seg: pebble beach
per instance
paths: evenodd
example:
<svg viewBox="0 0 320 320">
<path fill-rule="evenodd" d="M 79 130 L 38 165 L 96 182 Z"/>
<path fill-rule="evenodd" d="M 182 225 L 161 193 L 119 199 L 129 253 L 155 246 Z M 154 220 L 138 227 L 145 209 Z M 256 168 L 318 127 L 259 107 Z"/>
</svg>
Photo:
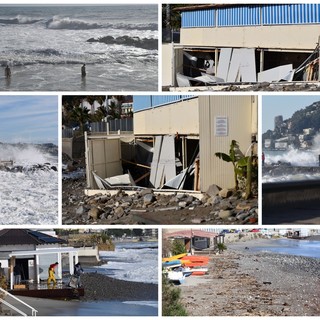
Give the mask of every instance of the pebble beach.
<svg viewBox="0 0 320 320">
<path fill-rule="evenodd" d="M 320 259 L 307 257 L 264 252 L 253 252 L 254 247 L 269 246 L 271 240 L 258 239 L 253 241 L 241 242 L 227 245 L 228 249 L 219 255 L 211 255 L 208 274 L 201 277 L 189 277 L 185 283 L 180 286 L 183 304 L 187 311 L 189 316 L 320 316 Z"/>
</svg>

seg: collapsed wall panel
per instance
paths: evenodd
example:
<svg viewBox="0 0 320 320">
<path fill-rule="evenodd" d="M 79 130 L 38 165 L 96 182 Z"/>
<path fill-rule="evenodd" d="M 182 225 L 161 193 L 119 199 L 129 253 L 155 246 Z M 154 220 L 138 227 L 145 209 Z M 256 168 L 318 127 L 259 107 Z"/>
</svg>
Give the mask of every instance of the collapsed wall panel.
<svg viewBox="0 0 320 320">
<path fill-rule="evenodd" d="M 292 64 L 289 64 L 285 65 L 270 69 L 258 73 L 258 82 L 268 82 L 279 81 L 286 78 L 291 72 L 293 77 L 293 75 L 292 70 L 293 72 L 293 68 Z M 291 80 L 293 79 L 288 79 Z"/>
<path fill-rule="evenodd" d="M 156 139 L 154 149 L 154 154 L 153 159 L 151 164 L 150 181 L 151 185 L 155 188 L 160 188 L 163 184 L 176 176 L 175 150 L 174 136 L 157 136 Z"/>
<path fill-rule="evenodd" d="M 217 69 L 217 77 L 224 79 L 226 82 L 228 74 L 229 70 L 229 66 L 232 52 L 232 48 L 222 48 L 220 52 L 219 61 Z"/>
<path fill-rule="evenodd" d="M 231 57 L 229 70 L 227 78 L 227 82 L 240 82 L 238 81 L 247 82 L 256 82 L 256 72 L 255 53 L 255 49 L 247 48 L 242 48 L 240 49 L 233 49 L 232 57 Z"/>
<path fill-rule="evenodd" d="M 120 137 L 109 139 L 107 137 L 103 137 L 97 138 L 98 137 L 89 136 L 86 140 L 86 166 L 87 186 L 90 188 L 97 188 L 95 180 L 92 174 L 93 170 L 99 177 L 105 178 L 123 174 L 121 158 L 121 144 Z"/>
</svg>

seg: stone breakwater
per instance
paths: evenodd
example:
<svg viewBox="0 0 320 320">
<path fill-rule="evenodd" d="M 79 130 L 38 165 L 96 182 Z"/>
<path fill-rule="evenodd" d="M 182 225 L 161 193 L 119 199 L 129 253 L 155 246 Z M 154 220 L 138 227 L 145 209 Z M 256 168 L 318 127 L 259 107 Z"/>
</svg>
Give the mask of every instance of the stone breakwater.
<svg viewBox="0 0 320 320">
<path fill-rule="evenodd" d="M 228 190 L 220 190 L 216 189 L 198 197 L 191 193 L 182 193 L 173 191 L 169 193 L 157 192 L 151 189 L 146 189 L 130 194 L 122 190 L 118 190 L 114 195 L 108 192 L 105 194 L 101 193 L 91 196 L 86 196 L 76 191 L 75 183 L 80 187 L 84 185 L 80 181 L 63 181 L 63 224 L 135 224 L 139 223 L 148 224 L 186 224 L 190 223 L 195 224 L 253 224 L 257 223 L 258 211 L 257 199 L 244 200 L 241 194 Z"/>
<path fill-rule="evenodd" d="M 18 165 L 1 165 L 0 163 L 0 171 L 18 173 L 31 173 L 39 171 L 46 171 L 44 172 L 53 171 L 58 171 L 57 167 L 48 163 L 44 163 L 46 164 L 27 165 L 26 166 Z"/>
<path fill-rule="evenodd" d="M 100 300 L 137 301 L 158 301 L 158 285 L 145 283 L 125 281 L 123 280 L 114 279 L 104 275 L 96 273 L 86 273 L 81 276 L 81 282 L 84 288 L 85 292 L 84 296 L 81 300 L 89 301 Z"/>
</svg>

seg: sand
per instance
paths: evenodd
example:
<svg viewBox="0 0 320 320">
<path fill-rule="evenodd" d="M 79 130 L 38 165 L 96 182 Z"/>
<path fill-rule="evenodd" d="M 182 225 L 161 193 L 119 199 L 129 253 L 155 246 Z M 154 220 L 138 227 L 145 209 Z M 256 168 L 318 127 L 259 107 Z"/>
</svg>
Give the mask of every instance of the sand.
<svg viewBox="0 0 320 320">
<path fill-rule="evenodd" d="M 270 240 L 255 240 L 228 245 L 227 251 L 220 255 L 211 256 L 208 275 L 198 277 L 192 276 L 188 278 L 184 284 L 180 286 L 183 301 L 189 316 L 320 316 L 320 260 L 318 259 L 269 253 L 256 253 L 249 249 L 254 246 L 266 246 L 270 245 Z"/>
</svg>

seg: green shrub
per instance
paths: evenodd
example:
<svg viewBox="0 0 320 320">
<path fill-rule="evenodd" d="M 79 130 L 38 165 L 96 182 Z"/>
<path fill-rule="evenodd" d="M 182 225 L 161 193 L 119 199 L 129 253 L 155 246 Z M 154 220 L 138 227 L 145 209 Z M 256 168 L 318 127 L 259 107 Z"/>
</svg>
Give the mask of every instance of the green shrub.
<svg viewBox="0 0 320 320">
<path fill-rule="evenodd" d="M 181 302 L 181 291 L 180 289 L 175 287 L 166 280 L 166 278 L 163 278 L 162 285 L 162 315 L 165 316 L 186 316 L 188 315 L 186 310 Z"/>
<path fill-rule="evenodd" d="M 172 255 L 176 255 L 184 253 L 188 252 L 187 251 L 183 241 L 181 240 L 175 239 L 172 244 L 171 249 Z"/>
</svg>

